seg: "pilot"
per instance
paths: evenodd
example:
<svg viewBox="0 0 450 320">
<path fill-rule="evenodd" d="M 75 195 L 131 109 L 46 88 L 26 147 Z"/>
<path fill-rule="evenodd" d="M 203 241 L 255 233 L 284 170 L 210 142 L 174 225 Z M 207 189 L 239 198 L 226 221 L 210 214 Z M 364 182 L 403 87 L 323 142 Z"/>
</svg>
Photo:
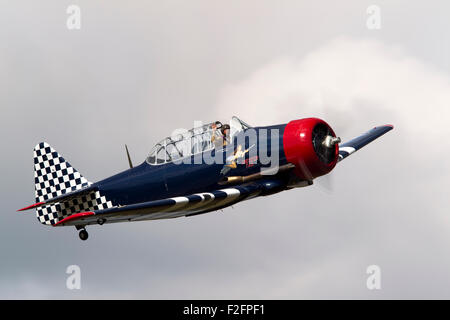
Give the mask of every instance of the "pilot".
<svg viewBox="0 0 450 320">
<path fill-rule="evenodd" d="M 212 131 L 211 141 L 214 145 L 216 149 L 220 149 L 222 148 L 224 144 L 223 131 L 222 132 L 223 127 L 221 123 L 222 122 L 217 121 L 211 125 Z"/>
<path fill-rule="evenodd" d="M 221 128 L 222 125 L 220 121 L 215 121 L 217 122 L 212 123 L 211 128 L 212 126 L 213 131 L 215 131 L 220 128 Z"/>
<path fill-rule="evenodd" d="M 228 124 L 224 124 L 221 129 L 222 134 L 223 138 L 223 146 L 227 146 L 230 142 L 230 126 Z"/>
</svg>

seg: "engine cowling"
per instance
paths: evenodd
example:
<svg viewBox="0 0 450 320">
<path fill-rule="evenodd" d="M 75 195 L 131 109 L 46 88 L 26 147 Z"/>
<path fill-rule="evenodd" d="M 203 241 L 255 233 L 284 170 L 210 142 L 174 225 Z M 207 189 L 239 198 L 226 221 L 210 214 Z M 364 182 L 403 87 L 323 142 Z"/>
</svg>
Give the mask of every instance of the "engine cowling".
<svg viewBox="0 0 450 320">
<path fill-rule="evenodd" d="M 283 136 L 283 146 L 285 155 L 287 161 L 295 165 L 295 173 L 300 179 L 310 181 L 317 177 L 327 174 L 334 168 L 338 160 L 339 150 L 338 144 L 340 140 L 335 134 L 331 127 L 323 120 L 316 118 L 305 118 L 291 121 L 286 125 Z"/>
</svg>

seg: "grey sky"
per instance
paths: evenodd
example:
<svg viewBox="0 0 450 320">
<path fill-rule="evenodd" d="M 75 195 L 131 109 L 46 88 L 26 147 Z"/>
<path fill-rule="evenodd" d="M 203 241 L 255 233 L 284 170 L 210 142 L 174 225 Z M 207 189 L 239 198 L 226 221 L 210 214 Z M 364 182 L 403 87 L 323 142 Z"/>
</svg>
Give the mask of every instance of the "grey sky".
<svg viewBox="0 0 450 320">
<path fill-rule="evenodd" d="M 0 216 L 0 298 L 424 298 L 450 298 L 450 240 L 448 152 L 450 83 L 448 2 L 442 1 L 423 1 L 413 4 L 409 1 L 314 1 L 155 1 L 149 4 L 118 1 L 1 1 L 0 20 L 0 125 L 0 132 L 4 142 L 1 165 L 0 193 L 4 212 Z M 228 120 L 233 114 L 254 125 L 286 122 L 308 116 L 320 116 L 330 123 L 346 141 L 378 124 L 393 123 L 396 129 L 340 164 L 332 174 L 334 188 L 331 194 L 316 185 L 238 204 L 219 213 L 165 221 L 117 224 L 90 228 L 90 240 L 81 242 L 74 228 L 51 228 L 40 225 L 33 213 L 18 213 L 14 211 L 33 202 L 32 148 L 40 141 L 47 141 L 87 178 L 93 182 L 128 168 L 123 145 L 128 144 L 134 163 L 141 162 L 154 144 L 177 128 L 190 128 L 195 121 Z M 82 267 L 82 290 L 67 291 L 65 269 L 73 263 Z M 382 291 L 369 291 L 366 287 L 366 267 L 375 263 L 382 269 Z M 66 29 L 66 8 L 72 3 L 81 6 L 82 30 L 70 31 Z M 366 29 L 366 8 L 373 3 L 381 7 L 381 30 Z"/>
</svg>

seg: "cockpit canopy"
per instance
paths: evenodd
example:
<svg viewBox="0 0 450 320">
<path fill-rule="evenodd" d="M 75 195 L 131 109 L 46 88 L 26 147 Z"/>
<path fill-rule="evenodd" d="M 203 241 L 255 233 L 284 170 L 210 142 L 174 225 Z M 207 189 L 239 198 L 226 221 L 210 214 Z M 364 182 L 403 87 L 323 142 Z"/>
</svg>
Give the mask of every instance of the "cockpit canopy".
<svg viewBox="0 0 450 320">
<path fill-rule="evenodd" d="M 220 129 L 224 124 L 218 121 L 194 128 L 190 130 L 180 130 L 178 133 L 164 139 L 155 145 L 147 159 L 147 163 L 154 165 L 158 165 L 168 163 L 200 153 L 206 152 L 215 148 L 214 140 L 222 136 Z M 251 127 L 237 117 L 233 117 L 230 122 L 230 139 L 239 132 Z"/>
</svg>

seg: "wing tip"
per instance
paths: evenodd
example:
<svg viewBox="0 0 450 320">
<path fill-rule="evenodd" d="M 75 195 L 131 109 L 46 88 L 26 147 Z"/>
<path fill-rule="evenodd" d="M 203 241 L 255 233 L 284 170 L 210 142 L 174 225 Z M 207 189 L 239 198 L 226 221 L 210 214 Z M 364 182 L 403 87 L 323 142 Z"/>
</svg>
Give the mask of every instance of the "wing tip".
<svg viewBox="0 0 450 320">
<path fill-rule="evenodd" d="M 385 127 L 386 127 L 390 128 L 391 129 L 389 130 L 394 129 L 394 125 L 390 124 L 387 124 L 383 125 L 377 126 L 372 129 L 375 129 Z"/>
</svg>

